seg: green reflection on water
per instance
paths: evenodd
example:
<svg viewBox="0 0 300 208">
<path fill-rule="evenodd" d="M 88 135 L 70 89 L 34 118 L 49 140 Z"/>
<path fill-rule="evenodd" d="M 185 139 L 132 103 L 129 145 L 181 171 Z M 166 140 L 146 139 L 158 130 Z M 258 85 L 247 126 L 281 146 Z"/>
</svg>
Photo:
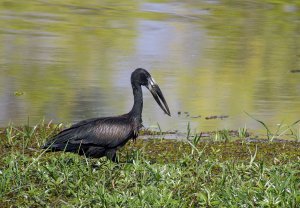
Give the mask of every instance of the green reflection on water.
<svg viewBox="0 0 300 208">
<path fill-rule="evenodd" d="M 238 129 L 246 124 L 249 128 L 262 128 L 243 113 L 245 111 L 274 126 L 283 120 L 289 123 L 299 119 L 300 111 L 300 74 L 289 72 L 300 68 L 300 3 L 280 1 L 242 1 L 206 2 L 192 1 L 187 3 L 166 1 L 138 2 L 132 1 L 121 3 L 114 1 L 82 1 L 68 0 L 64 1 L 5 1 L 0 4 L 0 67 L 0 125 L 5 125 L 11 120 L 17 123 L 25 122 L 29 114 L 33 123 L 43 118 L 57 122 L 74 122 L 85 118 L 123 113 L 129 110 L 132 104 L 131 90 L 129 82 L 130 73 L 134 68 L 141 67 L 149 69 L 162 88 L 173 114 L 172 118 L 165 117 L 145 90 L 144 121 L 147 126 L 155 125 L 157 121 L 163 129 L 178 129 L 185 132 L 187 122 L 191 122 L 193 127 L 199 130 L 212 130 L 226 128 Z M 228 119 L 207 120 L 203 117 L 212 115 L 229 115 Z M 178 111 L 188 111 L 190 116 L 177 116 Z M 20 96 L 14 96 L 14 92 L 25 92 Z M 202 115 L 202 117 L 195 119 L 189 117 Z"/>
</svg>

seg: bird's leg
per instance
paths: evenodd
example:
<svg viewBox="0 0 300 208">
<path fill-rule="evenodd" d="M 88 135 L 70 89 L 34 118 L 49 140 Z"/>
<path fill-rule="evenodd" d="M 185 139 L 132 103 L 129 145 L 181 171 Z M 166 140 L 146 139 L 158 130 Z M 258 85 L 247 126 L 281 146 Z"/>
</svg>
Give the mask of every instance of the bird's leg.
<svg viewBox="0 0 300 208">
<path fill-rule="evenodd" d="M 107 158 L 114 162 L 118 163 L 118 161 L 116 155 L 116 149 L 108 149 L 110 150 L 106 150 L 105 154 Z"/>
<path fill-rule="evenodd" d="M 138 137 L 139 131 L 135 130 L 134 131 L 132 139 L 135 144 L 136 142 L 136 138 Z"/>
</svg>

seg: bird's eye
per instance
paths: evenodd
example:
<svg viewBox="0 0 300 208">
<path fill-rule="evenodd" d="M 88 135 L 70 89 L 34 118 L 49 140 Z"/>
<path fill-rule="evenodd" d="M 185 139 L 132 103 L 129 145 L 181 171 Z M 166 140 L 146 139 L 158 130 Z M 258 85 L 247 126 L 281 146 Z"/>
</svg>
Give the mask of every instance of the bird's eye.
<svg viewBox="0 0 300 208">
<path fill-rule="evenodd" d="M 141 74 L 140 81 L 141 79 L 142 84 L 147 84 L 148 82 L 148 80 L 145 74 Z"/>
</svg>

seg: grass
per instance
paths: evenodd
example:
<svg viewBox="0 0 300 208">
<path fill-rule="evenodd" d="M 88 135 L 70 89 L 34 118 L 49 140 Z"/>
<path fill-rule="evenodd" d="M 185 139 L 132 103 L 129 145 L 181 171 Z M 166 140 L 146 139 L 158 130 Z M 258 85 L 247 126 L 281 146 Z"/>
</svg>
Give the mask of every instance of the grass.
<svg viewBox="0 0 300 208">
<path fill-rule="evenodd" d="M 0 207 L 154 207 L 297 207 L 300 203 L 300 145 L 298 136 L 294 137 L 299 129 L 290 134 L 293 141 L 281 142 L 250 142 L 245 138 L 249 136 L 246 128 L 238 130 L 236 136 L 230 130 L 223 130 L 213 133 L 210 138 L 204 138 L 201 134 L 193 136 L 189 134 L 187 142 L 174 141 L 162 139 L 158 140 L 139 140 L 135 143 L 129 142 L 119 153 L 121 163 L 117 164 L 108 161 L 104 158 L 98 159 L 90 159 L 69 153 L 45 153 L 39 148 L 49 136 L 62 129 L 62 125 L 45 124 L 43 122 L 33 127 L 25 126 L 21 127 L 9 126 L 0 130 Z"/>
<path fill-rule="evenodd" d="M 273 132 L 270 129 L 267 124 L 262 121 L 255 118 L 246 112 L 245 111 L 246 115 L 247 115 L 262 125 L 266 131 L 266 135 L 268 140 L 271 141 L 275 140 L 274 139 L 283 137 L 287 132 L 291 132 L 291 134 L 296 140 L 300 141 L 300 128 L 297 129 L 299 130 L 295 130 L 295 126 L 300 123 L 300 120 L 298 120 L 294 122 L 290 125 L 284 125 L 282 121 L 280 124 L 279 123 Z M 298 127 L 300 127 L 299 124 Z"/>
</svg>

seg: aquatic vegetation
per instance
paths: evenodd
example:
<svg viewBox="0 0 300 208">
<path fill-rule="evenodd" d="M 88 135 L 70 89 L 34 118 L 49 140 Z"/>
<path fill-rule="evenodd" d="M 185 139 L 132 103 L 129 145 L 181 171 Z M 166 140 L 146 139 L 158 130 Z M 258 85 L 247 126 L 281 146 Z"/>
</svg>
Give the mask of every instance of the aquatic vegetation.
<svg viewBox="0 0 300 208">
<path fill-rule="evenodd" d="M 229 136 L 229 131 L 226 129 L 218 131 L 215 133 L 215 139 L 213 140 L 218 141 L 223 141 L 228 142 L 229 140 L 230 134 Z"/>
<path fill-rule="evenodd" d="M 211 134 L 211 137 L 205 137 L 201 134 L 190 135 L 189 140 L 181 141 L 163 139 L 140 139 L 125 146 L 119 153 L 120 163 L 116 164 L 104 158 L 98 159 L 90 159 L 70 153 L 57 153 L 44 154 L 40 147 L 48 137 L 62 129 L 62 124 L 57 125 L 50 123 L 41 122 L 33 127 L 27 125 L 19 127 L 13 125 L 0 129 L 0 207 L 21 206 L 30 207 L 51 206 L 81 206 L 85 207 L 95 205 L 103 207 L 234 207 L 296 207 L 300 202 L 300 183 L 299 179 L 300 159 L 300 142 L 290 141 L 281 142 L 265 140 L 251 141 L 234 135 L 247 135 L 236 131 L 222 130 Z M 163 137 L 163 132 L 157 132 L 159 136 Z M 220 138 L 215 140 L 215 133 Z"/>
<path fill-rule="evenodd" d="M 269 141 L 273 141 L 275 139 L 279 139 L 283 137 L 289 132 L 291 132 L 291 133 L 296 140 L 299 140 L 299 134 L 295 132 L 294 126 L 296 126 L 300 121 L 300 120 L 298 120 L 294 122 L 290 125 L 283 124 L 283 122 L 282 121 L 279 125 L 278 123 L 277 126 L 275 129 L 275 131 L 271 131 L 270 129 L 265 122 L 262 121 L 255 118 L 246 112 L 245 112 L 247 115 L 253 119 L 261 124 L 265 128 L 266 132 L 266 136 Z M 300 129 L 300 126 L 299 127 Z"/>
<path fill-rule="evenodd" d="M 246 126 L 243 128 L 239 128 L 238 131 L 238 136 L 240 139 L 247 138 L 249 135 L 248 131 L 246 127 Z"/>
</svg>

